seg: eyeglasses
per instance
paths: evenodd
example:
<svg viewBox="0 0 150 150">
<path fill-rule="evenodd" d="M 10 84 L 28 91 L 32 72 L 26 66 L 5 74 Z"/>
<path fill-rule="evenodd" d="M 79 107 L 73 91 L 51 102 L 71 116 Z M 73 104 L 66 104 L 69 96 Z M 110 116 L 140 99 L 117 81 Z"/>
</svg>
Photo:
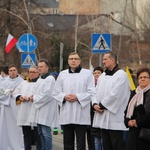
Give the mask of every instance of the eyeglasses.
<svg viewBox="0 0 150 150">
<path fill-rule="evenodd" d="M 68 60 L 80 60 L 80 58 L 68 58 Z"/>
<path fill-rule="evenodd" d="M 138 77 L 138 79 L 142 79 L 142 78 L 146 79 L 150 78 L 149 76 L 140 76 L 142 77 Z"/>
<path fill-rule="evenodd" d="M 29 71 L 30 75 L 32 72 L 34 74 L 39 72 Z"/>
</svg>

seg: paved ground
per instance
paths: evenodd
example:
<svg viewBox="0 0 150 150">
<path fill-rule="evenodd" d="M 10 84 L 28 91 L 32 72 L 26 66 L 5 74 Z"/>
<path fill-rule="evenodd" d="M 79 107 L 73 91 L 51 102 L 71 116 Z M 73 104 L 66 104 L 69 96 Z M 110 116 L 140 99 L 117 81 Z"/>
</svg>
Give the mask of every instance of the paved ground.
<svg viewBox="0 0 150 150">
<path fill-rule="evenodd" d="M 60 132 L 58 135 L 53 135 L 53 150 L 63 150 L 63 136 Z M 36 150 L 36 148 L 34 145 L 32 150 Z M 88 148 L 85 149 L 88 150 Z"/>
<path fill-rule="evenodd" d="M 63 136 L 60 132 L 58 135 L 53 135 L 53 150 L 63 150 Z M 36 146 L 32 146 L 32 150 L 36 150 Z M 1 112 L 1 107 L 0 106 L 0 110 Z M 0 114 L 0 119 L 1 117 L 1 113 Z"/>
<path fill-rule="evenodd" d="M 56 150 L 63 150 L 63 135 L 61 133 L 57 135 L 53 135 L 53 149 Z"/>
<path fill-rule="evenodd" d="M 60 132 L 58 135 L 53 135 L 53 150 L 63 150 L 63 136 Z M 36 146 L 33 146 L 32 150 L 36 150 Z"/>
<path fill-rule="evenodd" d="M 60 132 L 60 130 L 58 134 L 59 135 L 52 135 L 53 137 L 53 150 L 63 150 L 63 136 Z M 32 147 L 32 150 L 36 150 L 36 146 L 34 144 Z M 86 149 L 87 149 L 87 148 L 86 147 Z"/>
</svg>

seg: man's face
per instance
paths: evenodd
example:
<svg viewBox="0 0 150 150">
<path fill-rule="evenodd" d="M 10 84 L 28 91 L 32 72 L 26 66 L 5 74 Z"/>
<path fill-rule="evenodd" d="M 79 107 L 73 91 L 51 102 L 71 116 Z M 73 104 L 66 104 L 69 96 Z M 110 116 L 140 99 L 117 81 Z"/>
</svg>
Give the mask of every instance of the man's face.
<svg viewBox="0 0 150 150">
<path fill-rule="evenodd" d="M 80 65 L 81 61 L 78 54 L 73 54 L 75 55 L 70 55 L 68 58 L 68 63 L 72 70 L 74 70 Z"/>
<path fill-rule="evenodd" d="M 16 78 L 18 73 L 17 68 L 16 67 L 13 67 L 9 68 L 9 74 L 10 78 Z"/>
<path fill-rule="evenodd" d="M 39 69 L 34 68 L 30 68 L 29 71 L 29 77 L 32 81 L 32 79 L 38 78 L 39 75 L 38 70 Z"/>
<path fill-rule="evenodd" d="M 104 54 L 103 59 L 103 64 L 104 68 L 109 69 L 109 70 L 113 69 L 114 65 L 114 59 L 110 57 L 110 54 Z"/>
<path fill-rule="evenodd" d="M 49 68 L 45 63 L 46 62 L 39 62 L 38 65 L 38 70 L 40 75 L 43 75 L 47 73 Z"/>
</svg>

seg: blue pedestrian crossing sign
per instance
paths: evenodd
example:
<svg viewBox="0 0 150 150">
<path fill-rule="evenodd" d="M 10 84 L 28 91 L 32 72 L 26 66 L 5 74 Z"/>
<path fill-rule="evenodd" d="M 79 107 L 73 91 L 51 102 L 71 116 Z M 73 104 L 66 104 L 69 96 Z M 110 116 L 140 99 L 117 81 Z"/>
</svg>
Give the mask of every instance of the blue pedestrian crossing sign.
<svg viewBox="0 0 150 150">
<path fill-rule="evenodd" d="M 105 53 L 106 52 L 111 51 L 111 34 L 92 34 L 92 53 Z"/>
<path fill-rule="evenodd" d="M 37 38 L 32 34 L 26 33 L 28 34 L 24 34 L 20 37 L 19 41 L 18 45 L 19 43 L 19 48 L 24 52 L 28 52 L 26 53 L 32 52 L 37 48 L 38 44 Z"/>
<path fill-rule="evenodd" d="M 31 66 L 35 66 L 36 64 L 36 54 L 34 53 L 22 53 L 21 56 L 22 68 L 30 68 Z"/>
</svg>

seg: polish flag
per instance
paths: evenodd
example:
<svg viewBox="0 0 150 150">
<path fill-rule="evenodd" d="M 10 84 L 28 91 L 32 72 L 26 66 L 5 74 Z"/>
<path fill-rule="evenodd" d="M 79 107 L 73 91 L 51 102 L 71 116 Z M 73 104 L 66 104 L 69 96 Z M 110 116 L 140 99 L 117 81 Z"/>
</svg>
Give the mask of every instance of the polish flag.
<svg viewBox="0 0 150 150">
<path fill-rule="evenodd" d="M 9 53 L 15 45 L 16 44 L 18 40 L 14 38 L 11 34 L 9 34 L 7 40 L 5 51 L 7 53 Z"/>
</svg>

